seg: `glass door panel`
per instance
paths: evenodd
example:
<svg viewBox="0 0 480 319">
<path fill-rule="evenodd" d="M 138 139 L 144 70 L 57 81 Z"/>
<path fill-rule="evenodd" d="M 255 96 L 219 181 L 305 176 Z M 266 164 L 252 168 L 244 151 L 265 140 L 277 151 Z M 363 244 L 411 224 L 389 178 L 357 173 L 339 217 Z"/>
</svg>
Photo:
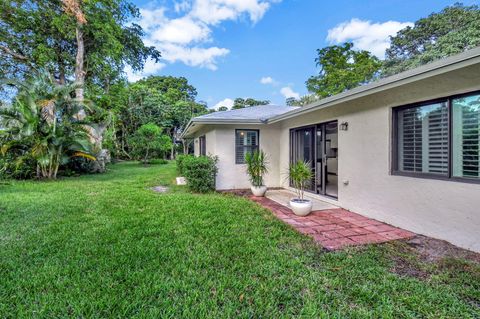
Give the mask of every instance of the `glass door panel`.
<svg viewBox="0 0 480 319">
<path fill-rule="evenodd" d="M 298 161 L 304 161 L 310 163 L 313 173 L 315 169 L 315 163 L 314 159 L 315 151 L 315 139 L 314 135 L 315 131 L 313 126 L 308 128 L 305 128 L 294 130 L 291 135 L 292 141 L 292 162 L 295 163 Z M 316 179 L 312 178 L 312 182 L 310 186 L 309 184 L 308 190 L 313 191 L 315 190 L 315 180 Z"/>
<path fill-rule="evenodd" d="M 325 168 L 325 177 L 324 181 L 325 185 L 325 194 L 334 197 L 338 197 L 338 125 L 337 121 L 336 121 L 325 124 L 325 152 L 324 156 L 325 160 L 324 162 Z"/>
<path fill-rule="evenodd" d="M 338 196 L 338 121 L 324 123 L 309 127 L 304 128 L 292 129 L 290 133 L 291 145 L 291 162 L 304 161 L 311 164 L 313 175 L 312 183 L 308 190 L 319 194 L 326 195 L 337 198 Z"/>
</svg>

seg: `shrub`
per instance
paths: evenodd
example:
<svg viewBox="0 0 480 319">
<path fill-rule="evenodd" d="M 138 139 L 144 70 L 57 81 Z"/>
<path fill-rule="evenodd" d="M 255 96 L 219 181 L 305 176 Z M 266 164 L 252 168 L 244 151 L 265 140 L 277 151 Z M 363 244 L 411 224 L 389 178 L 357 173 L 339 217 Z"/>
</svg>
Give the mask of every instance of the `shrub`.
<svg viewBox="0 0 480 319">
<path fill-rule="evenodd" d="M 21 156 L 17 154 L 8 153 L 3 156 L 0 153 L 0 179 L 30 179 L 35 177 L 36 169 L 36 164 L 34 159 L 30 157 L 26 156 Z"/>
<path fill-rule="evenodd" d="M 151 158 L 166 156 L 164 155 L 170 150 L 172 146 L 172 142 L 170 138 L 166 135 L 162 134 L 162 129 L 153 123 L 149 123 L 141 126 L 130 139 L 129 143 L 132 148 L 132 155 L 137 159 L 141 159 L 144 164 L 148 164 Z"/>
<path fill-rule="evenodd" d="M 206 193 L 215 190 L 215 181 L 217 170 L 217 157 L 207 156 L 193 157 L 195 156 L 188 156 L 183 159 L 182 167 L 183 173 L 186 179 L 188 188 L 193 192 L 202 193 Z"/>
<path fill-rule="evenodd" d="M 185 154 L 180 154 L 182 155 L 177 155 L 176 160 L 176 165 L 177 171 L 180 176 L 184 176 L 184 164 L 183 166 L 185 159 L 187 159 L 189 157 L 193 157 L 193 155 Z"/>
</svg>

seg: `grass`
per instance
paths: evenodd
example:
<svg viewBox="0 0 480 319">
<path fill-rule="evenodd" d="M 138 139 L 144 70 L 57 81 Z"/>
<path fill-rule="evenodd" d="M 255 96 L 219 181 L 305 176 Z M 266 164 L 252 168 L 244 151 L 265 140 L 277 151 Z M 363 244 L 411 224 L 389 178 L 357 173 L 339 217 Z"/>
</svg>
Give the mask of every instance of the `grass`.
<svg viewBox="0 0 480 319">
<path fill-rule="evenodd" d="M 175 175 L 174 164 L 145 166 L 135 163 L 122 163 L 112 166 L 107 174 L 68 178 L 52 182 L 13 182 L 0 185 L 0 317 L 49 317 L 118 317 L 155 318 L 250 317 L 381 318 L 469 318 L 480 317 L 480 270 L 478 265 L 459 260 L 450 260 L 437 264 L 424 264 L 398 243 L 356 248 L 334 253 L 326 253 L 309 239 L 274 218 L 270 212 L 245 199 L 221 194 L 196 195 L 187 193 L 184 188 L 172 186 L 168 194 L 153 193 L 148 187 L 159 185 L 172 185 Z M 391 271 L 400 257 L 423 270 L 428 276 L 421 278 L 399 275 Z"/>
</svg>

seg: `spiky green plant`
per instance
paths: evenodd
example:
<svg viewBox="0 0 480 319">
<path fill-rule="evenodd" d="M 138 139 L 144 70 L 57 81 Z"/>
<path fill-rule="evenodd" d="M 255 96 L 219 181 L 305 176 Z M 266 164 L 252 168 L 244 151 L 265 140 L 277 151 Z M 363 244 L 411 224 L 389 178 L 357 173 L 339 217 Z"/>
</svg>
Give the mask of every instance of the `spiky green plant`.
<svg viewBox="0 0 480 319">
<path fill-rule="evenodd" d="M 245 155 L 245 160 L 247 167 L 247 172 L 249 179 L 253 186 L 259 187 L 264 185 L 263 176 L 268 173 L 268 163 L 266 154 L 261 150 L 255 150 L 253 153 L 249 152 Z"/>
<path fill-rule="evenodd" d="M 291 164 L 288 171 L 288 175 L 293 186 L 299 199 L 304 200 L 304 193 L 307 186 L 312 182 L 313 174 L 310 162 L 304 161 L 298 161 L 292 164 Z"/>
</svg>

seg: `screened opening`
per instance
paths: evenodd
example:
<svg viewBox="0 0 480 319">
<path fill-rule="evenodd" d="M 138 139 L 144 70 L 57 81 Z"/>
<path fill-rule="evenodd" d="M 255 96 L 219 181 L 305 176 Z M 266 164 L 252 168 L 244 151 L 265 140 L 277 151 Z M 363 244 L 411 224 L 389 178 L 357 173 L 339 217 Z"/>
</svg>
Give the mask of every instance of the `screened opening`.
<svg viewBox="0 0 480 319">
<path fill-rule="evenodd" d="M 236 164 L 245 164 L 245 155 L 248 153 L 252 153 L 259 148 L 259 130 L 235 130 L 235 143 L 236 151 L 235 158 Z"/>
</svg>

